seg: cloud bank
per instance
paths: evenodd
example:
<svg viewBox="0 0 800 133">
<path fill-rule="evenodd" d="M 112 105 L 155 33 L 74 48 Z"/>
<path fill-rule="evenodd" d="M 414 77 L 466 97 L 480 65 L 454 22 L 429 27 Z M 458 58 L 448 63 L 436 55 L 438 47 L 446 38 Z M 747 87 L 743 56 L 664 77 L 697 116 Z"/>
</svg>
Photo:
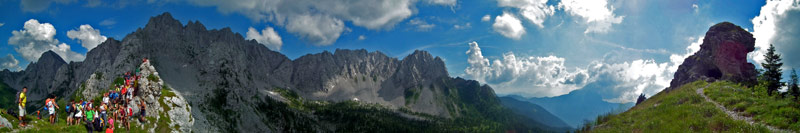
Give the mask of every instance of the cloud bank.
<svg viewBox="0 0 800 133">
<path fill-rule="evenodd" d="M 465 70 L 464 77 L 476 80 L 491 85 L 498 94 L 514 94 L 529 97 L 549 97 L 563 95 L 578 89 L 590 89 L 586 87 L 598 87 L 590 90 L 596 90 L 603 96 L 605 101 L 619 103 L 634 102 L 639 94 L 645 93 L 646 95 L 651 96 L 669 86 L 669 82 L 677 69 L 684 59 L 698 51 L 702 42 L 702 36 L 687 47 L 686 53 L 672 55 L 669 62 L 660 63 L 650 59 L 641 59 L 619 63 L 605 63 L 601 61 L 596 61 L 585 67 L 567 68 L 564 64 L 565 58 L 558 57 L 553 55 L 541 57 L 531 56 L 526 57 L 518 56 L 510 52 L 503 54 L 502 58 L 491 61 L 483 55 L 477 42 L 469 43 L 470 48 L 466 53 L 468 57 L 468 66 Z"/>
<path fill-rule="evenodd" d="M 53 51 L 63 58 L 66 62 L 73 61 L 82 61 L 85 57 L 81 54 L 72 51 L 69 45 L 60 42 L 54 38 L 56 31 L 52 24 L 48 23 L 41 23 L 37 20 L 31 19 L 24 23 L 23 29 L 15 31 L 12 31 L 12 36 L 9 38 L 8 43 L 13 46 L 16 52 L 19 53 L 22 58 L 28 61 L 37 61 L 41 54 L 49 50 Z"/>
<path fill-rule="evenodd" d="M 749 58 L 756 62 L 757 66 L 765 61 L 763 56 L 766 52 L 770 44 L 775 45 L 777 52 L 783 54 L 782 58 L 784 59 L 785 67 L 800 67 L 800 57 L 792 54 L 800 52 L 800 39 L 796 38 L 800 35 L 800 1 L 796 0 L 769 0 L 762 8 L 761 6 L 760 14 L 752 19 L 753 26 L 754 28 L 752 33 L 756 39 L 755 46 L 757 49 L 749 54 Z"/>
<path fill-rule="evenodd" d="M 210 0 L 190 0 L 190 3 L 202 6 L 215 6 L 221 12 L 225 14 L 230 13 L 240 13 L 256 21 L 265 21 L 274 23 L 279 26 L 284 26 L 288 32 L 299 36 L 314 45 L 323 46 L 329 45 L 335 42 L 347 28 L 344 22 L 349 22 L 356 26 L 362 27 L 372 30 L 387 29 L 391 28 L 398 23 L 408 18 L 416 12 L 414 4 L 419 1 L 413 0 L 327 0 L 323 1 L 311 0 L 245 0 L 237 2 Z M 457 3 L 455 0 L 434 0 L 430 3 L 448 5 Z"/>
<path fill-rule="evenodd" d="M 570 15 L 575 16 L 585 21 L 581 22 L 587 25 L 587 29 L 583 33 L 606 33 L 611 30 L 611 26 L 614 24 L 618 24 L 622 22 L 625 16 L 618 16 L 612 12 L 616 9 L 611 5 L 609 4 L 607 0 L 593 0 L 589 1 L 569 0 L 562 0 L 557 4 L 557 8 L 552 5 L 547 5 L 548 0 L 497 0 L 499 7 L 505 7 L 518 10 L 518 14 L 524 17 L 530 22 L 540 28 L 545 28 L 544 24 L 543 24 L 548 17 L 553 15 L 557 11 L 563 11 Z M 481 19 L 485 21 L 487 19 Z"/>
</svg>

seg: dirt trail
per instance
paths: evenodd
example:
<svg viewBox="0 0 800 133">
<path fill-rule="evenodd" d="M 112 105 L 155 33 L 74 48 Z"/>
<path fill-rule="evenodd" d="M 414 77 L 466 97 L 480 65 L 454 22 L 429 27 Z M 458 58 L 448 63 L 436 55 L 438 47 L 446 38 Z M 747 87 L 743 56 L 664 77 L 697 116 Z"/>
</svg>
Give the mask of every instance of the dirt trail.
<svg viewBox="0 0 800 133">
<path fill-rule="evenodd" d="M 706 86 L 700 88 L 696 90 L 696 93 L 702 96 L 707 102 L 711 102 L 712 103 L 719 109 L 723 111 L 727 115 L 732 118 L 736 120 L 741 120 L 745 121 L 751 125 L 757 124 L 763 126 L 767 128 L 772 132 L 793 132 L 788 130 L 783 130 L 772 126 L 756 122 L 752 119 L 752 117 L 743 116 L 736 112 L 728 109 L 723 106 L 717 102 L 712 100 L 707 96 L 705 95 L 703 90 L 709 86 L 710 85 L 706 85 Z"/>
</svg>

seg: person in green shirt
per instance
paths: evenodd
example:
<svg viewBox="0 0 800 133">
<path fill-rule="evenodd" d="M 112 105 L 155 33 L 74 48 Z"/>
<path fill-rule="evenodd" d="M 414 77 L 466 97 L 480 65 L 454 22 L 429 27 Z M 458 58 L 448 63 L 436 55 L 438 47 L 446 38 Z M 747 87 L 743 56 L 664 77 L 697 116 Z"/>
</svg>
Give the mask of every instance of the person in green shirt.
<svg viewBox="0 0 800 133">
<path fill-rule="evenodd" d="M 25 94 L 27 91 L 27 87 L 23 87 L 22 92 L 20 92 L 18 101 L 19 113 L 18 117 L 20 122 L 19 125 L 20 127 L 24 127 L 25 125 L 23 118 L 24 118 L 25 112 L 25 104 L 27 100 L 27 98 Z"/>
<path fill-rule="evenodd" d="M 87 110 L 85 112 L 85 118 L 87 131 L 91 132 L 94 131 L 93 126 L 94 128 L 93 123 L 94 117 L 93 117 L 96 112 L 92 109 L 92 106 L 87 106 Z"/>
</svg>

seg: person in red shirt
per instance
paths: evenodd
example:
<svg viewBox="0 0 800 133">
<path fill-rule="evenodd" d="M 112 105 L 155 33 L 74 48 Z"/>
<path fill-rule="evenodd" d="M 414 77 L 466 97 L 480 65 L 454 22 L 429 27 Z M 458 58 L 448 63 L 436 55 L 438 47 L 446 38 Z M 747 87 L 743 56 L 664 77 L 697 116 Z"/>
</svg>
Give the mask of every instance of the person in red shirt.
<svg viewBox="0 0 800 133">
<path fill-rule="evenodd" d="M 105 132 L 108 133 L 113 133 L 114 127 L 114 119 L 110 119 L 109 118 L 108 123 L 109 126 L 107 127 Z"/>
</svg>

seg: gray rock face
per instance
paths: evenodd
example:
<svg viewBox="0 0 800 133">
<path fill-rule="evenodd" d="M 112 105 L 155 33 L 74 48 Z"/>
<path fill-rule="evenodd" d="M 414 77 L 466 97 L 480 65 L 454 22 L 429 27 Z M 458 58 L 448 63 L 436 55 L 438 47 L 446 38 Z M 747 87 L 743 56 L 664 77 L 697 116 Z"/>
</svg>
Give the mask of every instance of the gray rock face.
<svg viewBox="0 0 800 133">
<path fill-rule="evenodd" d="M 149 61 L 147 61 L 142 63 L 139 67 L 140 72 L 136 75 L 141 75 L 137 81 L 138 86 L 139 86 L 137 91 L 136 96 L 145 101 L 147 105 L 147 108 L 153 109 L 157 108 L 161 108 L 157 100 L 161 96 L 161 92 L 163 85 L 163 80 L 159 79 L 158 73 L 153 66 L 151 66 Z M 147 110 L 149 114 L 158 114 L 157 110 Z"/>
<path fill-rule="evenodd" d="M 0 117 L 0 128 L 7 127 L 12 128 L 13 126 L 8 120 L 3 117 Z"/>
<path fill-rule="evenodd" d="M 747 61 L 747 53 L 754 51 L 754 43 L 755 39 L 750 33 L 738 26 L 728 22 L 722 22 L 711 27 L 706 34 L 702 44 L 700 45 L 701 49 L 693 55 L 685 59 L 683 64 L 680 65 L 667 91 L 680 87 L 681 85 L 699 80 L 713 81 L 718 80 L 726 80 L 734 82 L 742 83 L 746 85 L 754 85 L 756 82 L 756 73 L 755 66 Z"/>
<path fill-rule="evenodd" d="M 191 113 L 191 107 L 184 98 L 179 92 L 175 92 L 177 97 L 165 97 L 164 102 L 171 109 L 166 114 L 170 117 L 171 127 L 175 127 L 176 126 L 181 127 L 175 131 L 172 132 L 192 132 L 194 124 L 194 119 Z"/>
<path fill-rule="evenodd" d="M 376 103 L 395 109 L 403 108 L 416 112 L 420 112 L 445 117 L 457 116 L 458 109 L 453 109 L 456 105 L 445 97 L 453 91 L 444 86 L 451 80 L 441 59 L 423 51 L 416 51 L 401 60 L 389 57 L 379 52 L 368 52 L 364 50 L 337 50 L 333 53 L 327 52 L 305 55 L 293 61 L 282 54 L 272 51 L 253 40 L 245 40 L 240 34 L 232 32 L 229 28 L 207 30 L 200 22 L 189 22 L 184 26 L 167 13 L 151 18 L 146 26 L 128 35 L 121 41 L 110 38 L 96 48 L 88 52 L 85 62 L 73 62 L 67 65 L 62 60 L 47 66 L 50 76 L 41 76 L 56 78 L 42 81 L 53 81 L 42 87 L 66 96 L 85 86 L 85 96 L 93 96 L 102 90 L 107 89 L 117 77 L 138 67 L 142 69 L 143 79 L 149 74 L 159 75 L 160 81 L 139 80 L 144 90 L 137 93 L 148 105 L 148 114 L 156 114 L 162 110 L 157 103 L 162 85 L 168 85 L 178 95 L 174 97 L 165 97 L 164 101 L 173 109 L 167 112 L 173 123 L 181 126 L 180 131 L 213 132 L 239 131 L 244 132 L 279 131 L 286 127 L 275 126 L 283 124 L 266 120 L 256 107 L 264 102 L 260 98 L 277 97 L 278 101 L 287 101 L 279 96 L 270 93 L 276 88 L 283 88 L 297 92 L 304 98 L 312 100 L 334 101 L 355 100 L 367 103 Z M 475 87 L 481 90 L 462 90 L 476 95 L 460 96 L 464 98 L 481 98 L 486 97 L 497 100 L 489 87 Z M 17 80 L 10 80 L 39 70 L 29 68 L 23 72 L 6 72 L 0 73 L 6 83 Z M 148 58 L 150 62 L 142 65 L 142 58 Z"/>
</svg>

